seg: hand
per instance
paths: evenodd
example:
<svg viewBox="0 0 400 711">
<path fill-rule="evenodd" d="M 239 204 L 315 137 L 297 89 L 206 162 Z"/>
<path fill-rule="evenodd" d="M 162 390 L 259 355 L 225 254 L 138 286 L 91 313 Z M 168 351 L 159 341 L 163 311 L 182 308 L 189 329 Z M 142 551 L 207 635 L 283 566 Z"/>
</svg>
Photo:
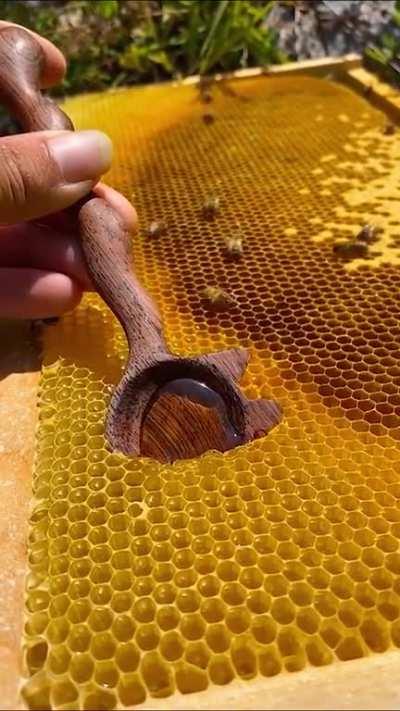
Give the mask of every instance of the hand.
<svg viewBox="0 0 400 711">
<path fill-rule="evenodd" d="M 112 155 L 111 140 L 99 131 L 45 131 L 0 138 L 0 317 L 33 319 L 57 316 L 72 309 L 80 302 L 83 291 L 92 289 L 77 237 L 77 227 L 63 210 L 74 203 L 92 190 L 117 210 L 129 228 L 134 228 L 136 221 L 136 211 L 124 197 L 106 185 L 98 183 L 99 177 L 109 169 Z M 50 42 L 36 35 L 46 53 L 42 77 L 42 89 L 56 84 L 62 79 L 66 68 L 64 57 Z M 9 23 L 0 21 L 0 30 Z"/>
</svg>

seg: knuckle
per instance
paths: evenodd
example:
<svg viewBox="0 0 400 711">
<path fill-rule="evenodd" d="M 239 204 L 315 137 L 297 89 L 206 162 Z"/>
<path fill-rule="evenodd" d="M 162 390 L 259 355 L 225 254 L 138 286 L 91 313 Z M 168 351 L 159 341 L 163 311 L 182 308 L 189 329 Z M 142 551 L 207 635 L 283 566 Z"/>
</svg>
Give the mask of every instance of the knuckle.
<svg viewBox="0 0 400 711">
<path fill-rule="evenodd" d="M 5 207 L 9 206 L 18 207 L 24 205 L 27 201 L 29 197 L 29 178 L 23 168 L 21 159 L 15 150 L 9 147 L 1 146 L 0 149 L 0 206 Z"/>
</svg>

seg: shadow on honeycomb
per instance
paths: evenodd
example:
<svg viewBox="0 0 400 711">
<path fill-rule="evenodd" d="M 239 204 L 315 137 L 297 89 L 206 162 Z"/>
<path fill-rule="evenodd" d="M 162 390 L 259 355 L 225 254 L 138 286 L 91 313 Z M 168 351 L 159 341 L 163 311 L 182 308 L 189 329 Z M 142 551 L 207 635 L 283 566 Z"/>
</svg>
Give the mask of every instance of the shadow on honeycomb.
<svg viewBox="0 0 400 711">
<path fill-rule="evenodd" d="M 172 466 L 111 454 L 104 448 L 103 423 L 111 386 L 118 381 L 126 354 L 125 340 L 113 317 L 95 296 L 88 296 L 80 308 L 46 332 L 34 483 L 35 506 L 31 519 L 26 606 L 24 700 L 31 709 L 108 709 L 129 707 L 148 699 L 205 690 L 210 686 L 353 659 L 400 646 L 400 392 L 399 251 L 400 143 L 382 131 L 385 117 L 340 85 L 307 77 L 243 80 L 238 88 L 247 101 L 214 90 L 211 109 L 216 121 L 204 124 L 204 109 L 193 87 L 152 87 L 70 100 L 67 108 L 79 126 L 105 129 L 115 140 L 116 155 L 110 181 L 136 202 L 143 227 L 133 246 L 136 271 L 159 304 L 170 348 L 180 354 L 195 354 L 241 344 L 250 348 L 252 359 L 242 385 L 249 397 L 271 396 L 282 404 L 286 420 L 267 437 L 223 455 L 212 453 Z M 383 230 L 376 257 L 344 264 L 332 251 L 334 240 L 354 235 L 367 222 L 378 222 Z M 222 288 L 236 300 L 232 310 L 210 314 L 201 295 L 208 286 Z M 243 240 L 243 256 L 236 261 L 226 259 L 225 240 L 239 229 Z M 214 220 L 203 220 L 200 207 L 211 194 L 220 197 L 220 210 Z M 168 228 L 155 240 L 146 236 L 146 226 L 161 219 Z"/>
</svg>

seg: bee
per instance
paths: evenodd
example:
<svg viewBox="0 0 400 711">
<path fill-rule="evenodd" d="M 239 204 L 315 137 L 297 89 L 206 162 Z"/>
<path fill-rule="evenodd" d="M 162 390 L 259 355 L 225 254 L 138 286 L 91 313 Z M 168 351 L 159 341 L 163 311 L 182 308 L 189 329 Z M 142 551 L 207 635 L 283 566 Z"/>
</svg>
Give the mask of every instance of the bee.
<svg viewBox="0 0 400 711">
<path fill-rule="evenodd" d="M 381 234 L 383 230 L 379 227 L 373 224 L 367 224 L 362 227 L 359 233 L 355 236 L 356 241 L 360 241 L 364 243 L 371 244 L 375 243 L 379 238 L 379 234 Z"/>
<path fill-rule="evenodd" d="M 200 99 L 202 103 L 207 104 L 211 103 L 213 99 L 212 95 L 210 92 L 203 90 L 201 90 L 200 93 Z"/>
<path fill-rule="evenodd" d="M 203 103 L 210 103 L 212 100 L 211 88 L 212 89 L 215 80 L 211 77 L 201 77 L 198 85 L 200 97 L 200 101 Z"/>
<path fill-rule="evenodd" d="M 234 306 L 236 302 L 234 298 L 230 294 L 224 290 L 218 287 L 213 287 L 209 286 L 204 289 L 202 294 L 203 298 L 207 303 L 208 307 L 216 311 L 223 311 L 228 309 Z"/>
<path fill-rule="evenodd" d="M 351 240 L 343 243 L 334 243 L 333 250 L 335 254 L 346 259 L 367 258 L 369 254 L 369 247 L 367 243 L 361 241 L 355 240 Z"/>
<path fill-rule="evenodd" d="M 165 234 L 167 230 L 167 227 L 165 223 L 161 221 L 152 221 L 149 226 L 148 230 L 147 231 L 147 236 L 150 238 L 156 238 L 161 236 Z"/>
<path fill-rule="evenodd" d="M 203 114 L 202 119 L 204 124 L 207 125 L 213 124 L 215 121 L 215 117 L 214 115 L 210 113 L 205 113 L 207 114 Z"/>
<path fill-rule="evenodd" d="M 382 133 L 384 134 L 382 135 L 390 136 L 395 134 L 396 132 L 396 126 L 392 123 L 388 122 L 384 127 Z"/>
<path fill-rule="evenodd" d="M 232 236 L 226 238 L 225 243 L 225 251 L 227 255 L 231 258 L 236 259 L 240 258 L 243 254 L 243 239 L 237 233 Z"/>
<path fill-rule="evenodd" d="M 203 204 L 202 209 L 202 214 L 204 218 L 209 219 L 214 219 L 219 211 L 220 205 L 220 201 L 218 197 L 214 196 L 209 196 Z"/>
</svg>

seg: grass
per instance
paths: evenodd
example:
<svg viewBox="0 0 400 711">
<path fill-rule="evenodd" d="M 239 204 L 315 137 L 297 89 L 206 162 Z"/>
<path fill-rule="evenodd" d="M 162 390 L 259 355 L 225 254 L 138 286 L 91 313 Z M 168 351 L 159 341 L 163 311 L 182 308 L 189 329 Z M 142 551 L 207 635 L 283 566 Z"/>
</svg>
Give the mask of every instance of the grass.
<svg viewBox="0 0 400 711">
<path fill-rule="evenodd" d="M 365 49 L 364 56 L 364 62 L 367 67 L 381 76 L 385 81 L 399 85 L 400 81 L 400 0 L 397 0 L 395 10 L 392 19 L 393 32 L 389 32 L 382 34 L 376 42 Z"/>
<path fill-rule="evenodd" d="M 276 33 L 265 26 L 265 21 L 274 3 L 257 0 L 72 0 L 65 2 L 48 2 L 33 8 L 17 0 L 0 0 L 0 17 L 16 22 L 35 30 L 55 43 L 67 56 L 69 67 L 67 77 L 55 93 L 72 93 L 101 89 L 112 86 L 164 80 L 199 73 L 203 75 L 217 71 L 229 71 L 248 66 L 266 66 L 284 61 L 285 57 L 278 48 Z"/>
</svg>

